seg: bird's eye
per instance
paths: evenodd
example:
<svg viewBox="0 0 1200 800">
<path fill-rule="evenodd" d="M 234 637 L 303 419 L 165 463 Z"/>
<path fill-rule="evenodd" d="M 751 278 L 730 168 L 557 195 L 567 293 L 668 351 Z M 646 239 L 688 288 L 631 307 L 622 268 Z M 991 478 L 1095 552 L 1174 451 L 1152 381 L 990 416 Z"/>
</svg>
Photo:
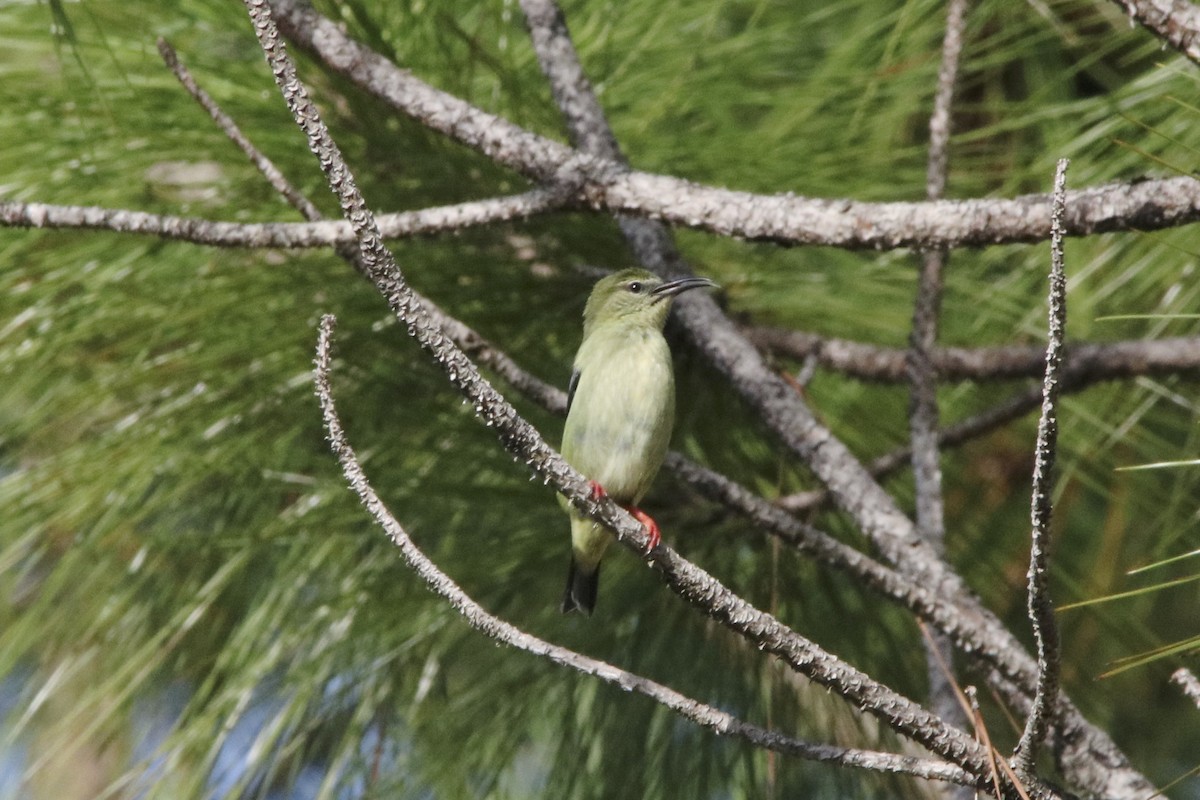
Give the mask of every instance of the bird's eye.
<svg viewBox="0 0 1200 800">
<path fill-rule="evenodd" d="M 633 281 L 628 284 L 628 289 L 631 293 L 636 294 L 640 294 L 644 288 L 642 283 L 638 281 Z"/>
</svg>

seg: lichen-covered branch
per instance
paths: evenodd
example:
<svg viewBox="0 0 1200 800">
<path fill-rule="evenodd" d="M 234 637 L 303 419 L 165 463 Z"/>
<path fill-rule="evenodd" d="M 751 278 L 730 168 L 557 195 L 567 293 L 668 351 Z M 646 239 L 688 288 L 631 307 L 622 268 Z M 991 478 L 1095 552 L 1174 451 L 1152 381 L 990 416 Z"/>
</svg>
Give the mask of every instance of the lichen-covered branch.
<svg viewBox="0 0 1200 800">
<path fill-rule="evenodd" d="M 352 244 L 356 241 L 351 226 L 343 220 L 301 222 L 240 223 L 100 207 L 0 201 L 0 226 L 17 228 L 103 230 L 129 234 L 146 235 L 216 247 L 311 249 Z M 553 190 L 539 188 L 520 194 L 405 212 L 388 213 L 377 217 L 381 233 L 387 239 L 455 232 L 470 227 L 527 218 L 566 207 L 561 194 Z"/>
<path fill-rule="evenodd" d="M 1067 159 L 1059 159 L 1054 184 L 1055 201 L 1052 228 L 1048 339 L 1043 386 L 1042 416 L 1039 421 L 1031 501 L 1031 549 L 1028 576 L 1028 611 L 1037 644 L 1038 680 L 1032 707 L 1013 757 L 1014 767 L 1022 777 L 1032 774 L 1037 750 L 1045 736 L 1058 695 L 1060 659 L 1058 630 L 1049 589 L 1048 575 L 1054 462 L 1056 454 L 1058 425 L 1057 414 L 1066 320 L 1066 289 L 1061 222 L 1063 216 Z"/>
<path fill-rule="evenodd" d="M 314 378 L 331 450 L 339 461 L 349 485 L 394 544 L 410 568 L 474 628 L 502 644 L 522 650 L 651 699 L 692 722 L 724 736 L 739 738 L 759 747 L 802 758 L 875 771 L 906 774 L 922 778 L 972 785 L 976 783 L 965 771 L 944 761 L 811 743 L 758 727 L 642 676 L 538 638 L 487 612 L 418 548 L 373 489 L 340 423 L 330 382 L 333 317 L 327 314 L 320 323 Z"/>
<path fill-rule="evenodd" d="M 1065 344 L 1066 360 L 1064 382 L 1077 386 L 1104 380 L 1116 380 L 1145 375 L 1200 374 L 1200 336 L 1105 342 L 1078 342 Z M 755 345 L 777 355 L 800 360 L 814 359 L 819 366 L 855 378 L 868 381 L 895 382 L 905 380 L 905 350 L 776 327 L 746 326 L 742 331 Z M 931 359 L 938 378 L 943 381 L 989 381 L 1039 377 L 1044 369 L 1045 348 L 1037 345 L 1008 345 L 989 347 L 939 347 L 931 351 Z"/>
<path fill-rule="evenodd" d="M 785 195 L 763 195 L 705 186 L 669 176 L 639 172 L 607 157 L 585 153 L 538 135 L 432 87 L 353 39 L 336 23 L 296 0 L 271 0 L 284 34 L 334 71 L 405 114 L 533 180 L 555 183 L 579 202 L 598 210 L 632 215 L 731 236 L 790 244 L 816 244 L 855 249 L 939 248 L 1047 240 L 1052 197 L 1044 194 L 1005 199 L 942 200 L 931 202 L 866 203 L 847 199 L 817 199 Z M 1063 232 L 1074 236 L 1121 230 L 1154 230 L 1200 221 L 1200 181 L 1189 176 L 1101 186 L 1070 192 Z"/>
<path fill-rule="evenodd" d="M 449 340 L 414 297 L 383 241 L 351 174 L 299 79 L 278 35 L 266 0 L 244 0 L 254 23 L 255 32 L 288 107 L 305 134 L 327 180 L 359 238 L 359 246 L 371 278 L 416 341 L 436 359 L 450 381 L 474 405 L 479 415 L 495 430 L 505 447 L 566 496 L 576 508 L 607 526 L 630 548 L 644 550 L 649 539 L 642 525 L 607 497 L 594 501 L 586 479 L 568 465 L 476 370 L 468 358 Z M 654 551 L 654 560 L 670 587 L 694 606 L 818 683 L 836 690 L 841 696 L 938 755 L 969 772 L 973 780 L 984 782 L 987 753 L 975 742 L 914 703 L 829 654 L 731 592 L 718 581 L 663 545 Z M 1047 789 L 1043 796 L 1055 796 Z"/>
<path fill-rule="evenodd" d="M 1129 16 L 1195 63 L 1200 64 L 1200 7 L 1188 0 L 1114 0 Z"/>
<path fill-rule="evenodd" d="M 943 289 L 943 271 L 949 255 L 945 248 L 918 251 L 919 269 L 906 362 L 910 393 L 909 420 L 917 532 L 939 555 L 944 553 L 945 524 L 940 449 L 938 439 L 939 415 L 936 372 L 931 358 L 938 336 Z M 930 139 L 927 163 L 926 196 L 931 202 L 941 198 L 946 184 L 953 94 L 958 68 L 966 16 L 966 0 L 949 0 L 947 17 L 933 110 L 929 122 Z M 964 728 L 966 721 L 956 697 L 949 669 L 953 655 L 949 640 L 933 633 L 926 643 L 927 675 L 929 686 L 929 706 L 944 719 Z"/>
</svg>

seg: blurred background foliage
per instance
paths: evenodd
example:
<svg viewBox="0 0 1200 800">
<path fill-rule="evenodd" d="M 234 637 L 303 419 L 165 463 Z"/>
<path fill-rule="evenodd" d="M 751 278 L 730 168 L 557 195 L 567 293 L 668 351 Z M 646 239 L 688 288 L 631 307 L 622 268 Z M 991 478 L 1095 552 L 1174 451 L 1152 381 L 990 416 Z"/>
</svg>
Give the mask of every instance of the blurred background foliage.
<svg viewBox="0 0 1200 800">
<path fill-rule="evenodd" d="M 330 253 L 222 250 L 103 232 L 0 231 L 0 798 L 149 797 L 608 797 L 921 796 L 922 785 L 772 756 L 693 728 L 645 701 L 487 642 L 417 583 L 353 499 L 325 447 L 308 374 L 319 314 L 340 316 L 335 383 L 346 424 L 375 484 L 421 547 L 488 608 L 532 632 L 640 672 L 764 725 L 822 740 L 893 747 L 890 737 L 685 608 L 633 559 L 613 557 L 595 619 L 562 618 L 556 608 L 567 557 L 566 522 L 549 492 L 511 461 L 395 324 L 373 289 Z M 927 128 L 943 27 L 943 4 L 932 0 L 570 2 L 564 7 L 583 60 L 625 150 L 636 167 L 753 191 L 883 200 L 923 197 Z M 0 3 L 0 198 L 96 205 L 244 221 L 297 219 L 162 68 L 153 42 L 161 34 L 250 137 L 330 214 L 336 208 L 270 80 L 241 5 L 232 0 Z M 1200 134 L 1196 71 L 1105 2 L 978 0 L 969 13 L 947 192 L 951 198 L 1047 190 L 1057 157 L 1071 157 L 1071 186 L 1193 171 Z M 1131 578 L 1127 570 L 1197 549 L 1197 467 L 1119 472 L 1120 467 L 1196 456 L 1195 382 L 1143 378 L 1070 395 L 1063 406 L 1054 583 L 1060 602 L 1090 600 L 1200 572 L 1192 558 Z M 411 283 L 549 381 L 565 385 L 592 267 L 617 268 L 629 259 L 611 220 L 586 214 L 556 216 L 394 244 Z M 920 638 L 907 615 L 769 542 L 664 473 L 647 503 L 673 544 L 730 586 L 861 668 L 918 699 L 926 691 Z M 1154 781 L 1165 783 L 1196 766 L 1197 711 L 1166 680 L 1179 655 L 1098 680 L 1119 659 L 1197 635 L 1195 583 L 1062 613 L 1066 689 Z M 747 244 L 682 230 L 685 256 L 724 285 L 730 312 L 749 320 L 900 347 L 906 341 L 915 282 L 912 256 Z M 324 0 L 320 8 L 425 80 L 548 136 L 563 134 L 513 0 Z M 949 557 L 992 608 L 1023 632 L 1032 417 L 945 455 Z M 385 110 L 302 58 L 301 68 L 376 210 L 410 209 L 521 190 L 523 180 Z M 1067 248 L 1072 339 L 1138 339 L 1197 332 L 1195 319 L 1102 320 L 1106 315 L 1196 312 L 1195 229 L 1075 239 Z M 950 258 L 941 341 L 960 346 L 1044 340 L 1046 245 L 960 250 Z M 675 446 L 772 497 L 811 485 L 805 471 L 776 449 L 716 374 L 677 350 L 681 405 Z M 808 392 L 819 415 L 862 457 L 884 453 L 906 440 L 907 391 L 818 373 Z M 1020 387 L 962 384 L 941 390 L 943 421 L 961 420 Z M 553 442 L 561 422 L 513 397 Z M 1014 738 L 1003 712 L 988 705 L 993 740 Z M 844 520 L 827 513 L 817 521 L 856 542 Z M 911 479 L 900 475 L 888 485 L 907 504 Z M 1200 797 L 1194 778 L 1170 795 Z"/>
</svg>

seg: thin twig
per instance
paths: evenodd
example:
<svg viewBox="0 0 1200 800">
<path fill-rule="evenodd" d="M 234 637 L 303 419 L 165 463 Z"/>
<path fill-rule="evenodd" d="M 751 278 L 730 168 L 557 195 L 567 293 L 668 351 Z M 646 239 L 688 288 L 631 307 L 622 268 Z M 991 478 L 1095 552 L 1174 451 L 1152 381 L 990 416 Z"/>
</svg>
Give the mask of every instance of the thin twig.
<svg viewBox="0 0 1200 800">
<path fill-rule="evenodd" d="M 1096 382 L 1146 375 L 1167 375 L 1200 371 L 1200 336 L 1186 336 L 1147 340 L 1129 340 L 1106 342 L 1075 342 L 1064 345 L 1069 365 L 1063 380 Z M 896 382 L 906 380 L 906 350 L 823 336 L 803 331 L 764 326 L 744 326 L 741 331 L 755 345 L 776 355 L 804 361 L 812 359 L 823 368 L 863 381 Z M 1045 347 L 1036 345 L 1009 345 L 986 347 L 938 347 L 930 353 L 938 380 L 950 382 L 969 381 L 979 382 L 1041 377 L 1044 370 Z"/>
<path fill-rule="evenodd" d="M 1032 775 L 1037 751 L 1045 736 L 1050 716 L 1058 695 L 1060 660 L 1058 634 L 1048 582 L 1048 570 L 1052 508 L 1053 474 L 1057 443 L 1057 409 L 1066 321 L 1066 285 L 1061 228 L 1064 212 L 1067 159 L 1059 159 L 1054 184 L 1055 204 L 1052 224 L 1050 289 L 1049 296 L 1049 331 L 1043 392 L 1042 414 L 1039 422 L 1031 502 L 1032 541 L 1028 579 L 1028 611 L 1037 644 L 1038 676 L 1037 689 L 1024 731 L 1012 758 L 1016 771 L 1023 776 Z"/>
<path fill-rule="evenodd" d="M 938 445 L 943 448 L 956 446 L 984 435 L 1038 408 L 1041 403 L 1043 391 L 1039 384 L 1015 394 L 994 406 L 968 418 L 941 429 L 938 434 Z M 911 457 L 911 447 L 907 445 L 873 459 L 868 466 L 870 473 L 877 479 L 884 478 L 909 465 Z M 821 490 L 807 490 L 782 497 L 775 501 L 778 506 L 792 513 L 799 513 L 830 503 L 828 492 Z M 1081 390 L 1102 379 L 1099 373 L 1087 374 L 1071 362 L 1066 364 L 1060 379 L 1060 392 L 1067 393 Z M 1070 351 L 1065 351 L 1069 358 Z"/>
<path fill-rule="evenodd" d="M 938 426 L 937 378 L 931 355 L 937 343 L 943 284 L 942 273 L 949 254 L 943 248 L 919 251 L 920 266 L 906 363 L 910 389 L 909 417 L 917 531 L 940 554 L 944 553 L 945 528 Z M 967 0 L 950 0 L 933 110 L 929 122 L 930 137 L 925 196 L 931 201 L 941 199 L 946 184 L 953 94 L 962 49 Z M 929 637 L 926 648 L 930 708 L 950 723 L 963 727 L 966 720 L 957 701 L 948 666 L 953 656 L 950 642 L 940 634 Z"/>
<path fill-rule="evenodd" d="M 1042 396 L 1042 387 L 1036 386 L 1016 394 L 988 409 L 959 422 L 944 428 L 939 432 L 939 444 L 943 447 L 955 446 L 987 433 L 1024 415 L 1038 406 Z M 877 477 L 884 477 L 893 473 L 908 461 L 908 447 L 877 457 L 870 464 L 870 471 Z"/>
<path fill-rule="evenodd" d="M 249 140 L 236 123 L 195 80 L 188 69 L 181 63 L 175 50 L 162 36 L 156 42 L 158 50 L 164 62 L 184 88 L 210 116 L 224 134 L 247 155 L 255 167 L 282 196 L 308 220 L 317 221 L 323 216 L 307 197 L 292 185 L 274 163 Z"/>
<path fill-rule="evenodd" d="M 581 512 L 605 525 L 633 552 L 644 551 L 650 540 L 641 524 L 609 498 L 593 499 L 586 479 L 564 461 L 488 382 L 484 381 L 468 358 L 443 334 L 412 294 L 389 251 L 384 247 L 373 219 L 337 147 L 296 75 L 273 21 L 267 0 L 244 0 L 261 46 L 289 109 L 306 135 L 332 190 L 337 194 L 343 213 L 357 231 L 361 250 L 373 280 L 412 336 L 438 361 L 450 382 L 474 405 L 480 417 L 495 429 L 505 447 L 563 494 Z M 672 590 L 715 619 L 805 675 L 885 722 L 893 729 L 964 769 L 977 781 L 985 781 L 985 756 L 976 743 L 916 704 L 816 646 L 738 596 L 663 544 L 651 556 Z M 1043 796 L 1055 796 L 1048 788 Z"/>
<path fill-rule="evenodd" d="M 968 773 L 944 761 L 811 743 L 761 728 L 644 677 L 533 636 L 486 611 L 419 549 L 374 491 L 341 425 L 330 383 L 331 344 L 335 318 L 326 314 L 320 322 L 314 378 L 331 450 L 338 459 L 346 479 L 362 503 L 393 542 L 410 568 L 473 627 L 498 642 L 533 654 L 627 690 L 636 691 L 685 718 L 720 735 L 738 738 L 765 749 L 807 759 L 884 772 L 900 773 L 928 779 L 974 785 Z"/>
<path fill-rule="evenodd" d="M 428 298 L 413 289 L 413 297 L 422 304 L 447 336 L 473 360 L 495 372 L 511 386 L 553 413 L 566 413 L 566 397 L 564 393 L 527 372 L 505 353 L 463 322 L 447 313 Z M 304 194 L 294 187 L 268 157 L 258 149 L 240 129 L 236 122 L 199 86 L 173 49 L 164 39 L 160 38 L 157 44 L 164 60 L 186 90 L 208 113 L 230 140 L 237 145 L 272 186 L 298 211 L 308 220 L 314 222 L 323 219 L 321 212 Z M 357 238 L 347 242 L 334 245 L 335 252 L 369 280 L 369 271 L 357 244 Z"/>
</svg>

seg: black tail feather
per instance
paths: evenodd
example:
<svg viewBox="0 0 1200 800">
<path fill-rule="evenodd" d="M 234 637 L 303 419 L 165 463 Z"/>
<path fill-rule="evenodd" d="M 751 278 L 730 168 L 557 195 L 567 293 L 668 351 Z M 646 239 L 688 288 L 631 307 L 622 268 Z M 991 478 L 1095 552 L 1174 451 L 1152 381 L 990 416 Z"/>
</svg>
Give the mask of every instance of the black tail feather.
<svg viewBox="0 0 1200 800">
<path fill-rule="evenodd" d="M 590 570 L 579 564 L 573 555 L 571 559 L 566 586 L 560 610 L 565 614 L 578 610 L 589 617 L 592 613 L 596 604 L 599 578 L 599 564 Z"/>
</svg>

